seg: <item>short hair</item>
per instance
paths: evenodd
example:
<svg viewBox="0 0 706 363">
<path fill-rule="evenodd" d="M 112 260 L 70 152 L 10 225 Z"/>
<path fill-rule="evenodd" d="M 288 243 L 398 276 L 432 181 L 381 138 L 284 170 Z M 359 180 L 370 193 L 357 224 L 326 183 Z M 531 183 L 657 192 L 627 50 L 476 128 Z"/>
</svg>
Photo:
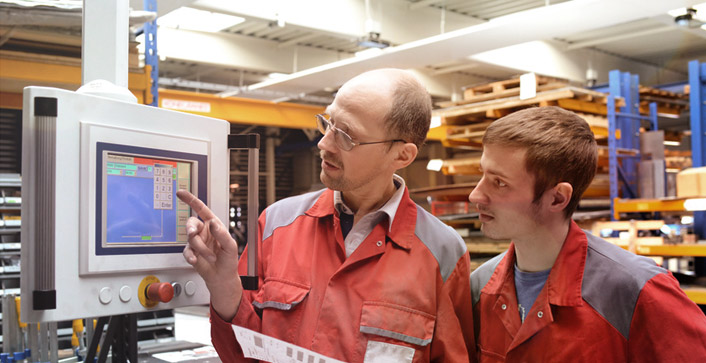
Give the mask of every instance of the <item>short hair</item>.
<svg viewBox="0 0 706 363">
<path fill-rule="evenodd" d="M 419 149 L 423 145 L 430 127 L 432 106 L 431 97 L 422 84 L 411 74 L 407 74 L 396 78 L 393 89 L 392 102 L 391 107 L 385 118 L 385 127 L 391 134 L 408 142 L 413 142 Z"/>
<path fill-rule="evenodd" d="M 482 141 L 484 145 L 496 144 L 508 147 L 517 147 L 526 149 L 525 167 L 527 171 L 535 176 L 534 201 L 536 203 L 545 191 L 561 182 L 568 182 L 573 188 L 571 199 L 564 212 L 569 219 L 578 206 L 579 200 L 595 176 L 597 165 L 597 146 L 594 135 L 586 121 L 574 113 L 555 106 L 536 107 L 514 112 L 495 121 L 487 128 Z"/>
</svg>

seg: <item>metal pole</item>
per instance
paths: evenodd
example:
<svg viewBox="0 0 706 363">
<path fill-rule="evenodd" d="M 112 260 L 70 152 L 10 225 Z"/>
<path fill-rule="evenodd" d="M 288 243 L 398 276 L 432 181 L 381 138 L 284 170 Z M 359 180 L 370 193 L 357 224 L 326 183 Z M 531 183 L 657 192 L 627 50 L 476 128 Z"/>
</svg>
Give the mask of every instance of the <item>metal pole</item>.
<svg viewBox="0 0 706 363">
<path fill-rule="evenodd" d="M 82 85 L 97 79 L 106 80 L 120 87 L 128 88 L 128 45 L 129 1 L 125 0 L 102 1 L 96 0 L 84 0 L 83 7 L 82 54 Z"/>
</svg>

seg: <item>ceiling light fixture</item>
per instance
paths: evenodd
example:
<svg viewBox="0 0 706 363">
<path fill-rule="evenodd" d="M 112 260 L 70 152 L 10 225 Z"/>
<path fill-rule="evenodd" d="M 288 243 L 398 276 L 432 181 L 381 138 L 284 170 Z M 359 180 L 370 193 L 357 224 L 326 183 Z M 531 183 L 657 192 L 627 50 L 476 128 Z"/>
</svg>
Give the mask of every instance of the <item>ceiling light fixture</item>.
<svg viewBox="0 0 706 363">
<path fill-rule="evenodd" d="M 675 17 L 674 21 L 678 26 L 690 28 L 697 28 L 703 25 L 703 22 L 697 19 L 696 16 L 697 10 L 693 8 L 687 8 L 684 13 Z"/>
<path fill-rule="evenodd" d="M 443 160 L 439 159 L 432 159 L 428 161 L 428 163 L 426 169 L 431 171 L 435 171 L 437 172 L 441 170 L 443 166 Z"/>
<path fill-rule="evenodd" d="M 221 13 L 217 13 L 186 7 L 180 7 L 156 19 L 158 26 L 161 26 L 178 29 L 192 30 L 210 32 L 217 32 L 241 23 L 245 21 L 244 18 Z"/>
<path fill-rule="evenodd" d="M 385 48 L 391 45 L 390 42 L 380 39 L 380 33 L 374 32 L 369 32 L 367 36 L 362 38 L 358 40 L 358 45 L 362 47 L 369 48 Z"/>
</svg>

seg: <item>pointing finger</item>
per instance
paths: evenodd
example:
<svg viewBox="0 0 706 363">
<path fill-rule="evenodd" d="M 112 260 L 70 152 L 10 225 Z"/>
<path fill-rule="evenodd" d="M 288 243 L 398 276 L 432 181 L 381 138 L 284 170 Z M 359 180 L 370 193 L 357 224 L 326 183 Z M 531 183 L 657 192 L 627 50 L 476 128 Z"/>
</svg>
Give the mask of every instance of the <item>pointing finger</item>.
<svg viewBox="0 0 706 363">
<path fill-rule="evenodd" d="M 238 251 L 238 247 L 236 242 L 231 236 L 229 232 L 221 222 L 217 220 L 210 221 L 209 229 L 212 236 L 220 243 L 221 247 L 226 253 L 237 256 Z"/>
<path fill-rule="evenodd" d="M 195 196 L 189 192 L 185 190 L 178 190 L 176 194 L 178 198 L 191 207 L 194 212 L 205 221 L 213 219 L 217 219 L 214 213 L 199 199 Z"/>
</svg>

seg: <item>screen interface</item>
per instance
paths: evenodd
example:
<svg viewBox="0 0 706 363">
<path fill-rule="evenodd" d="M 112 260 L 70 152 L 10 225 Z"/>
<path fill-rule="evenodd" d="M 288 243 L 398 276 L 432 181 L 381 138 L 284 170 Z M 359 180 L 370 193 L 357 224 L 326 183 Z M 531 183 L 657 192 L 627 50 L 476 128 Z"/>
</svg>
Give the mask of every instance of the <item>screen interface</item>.
<svg viewBox="0 0 706 363">
<path fill-rule="evenodd" d="M 193 161 L 177 160 L 104 151 L 103 163 L 104 197 L 104 238 L 102 244 L 104 248 L 128 246 L 151 245 L 184 245 L 187 240 L 184 224 L 190 215 L 190 207 L 176 198 L 176 191 L 180 189 L 192 190 L 192 177 Z"/>
</svg>

